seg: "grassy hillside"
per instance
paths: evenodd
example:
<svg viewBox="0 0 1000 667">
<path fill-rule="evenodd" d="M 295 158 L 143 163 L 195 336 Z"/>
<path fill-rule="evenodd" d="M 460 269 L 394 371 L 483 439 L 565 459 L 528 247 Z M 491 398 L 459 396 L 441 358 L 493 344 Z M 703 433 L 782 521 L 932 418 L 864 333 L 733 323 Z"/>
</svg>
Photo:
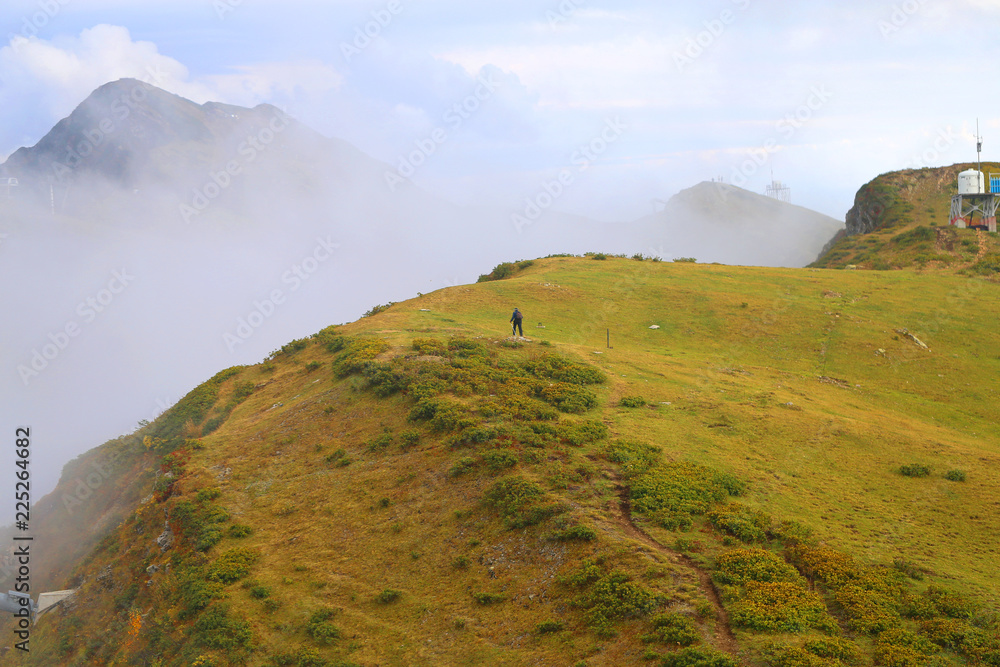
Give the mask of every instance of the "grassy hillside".
<svg viewBox="0 0 1000 667">
<path fill-rule="evenodd" d="M 39 620 L 29 656 L 0 655 L 0 664 L 257 665 L 775 665 L 782 666 L 1000 664 L 997 613 L 1000 470 L 996 284 L 975 277 L 911 272 L 767 269 L 645 261 L 564 257 L 520 263 L 509 278 L 434 292 L 285 346 L 261 365 L 228 369 L 192 392 L 158 421 L 93 453 L 115 450 L 113 483 L 70 513 L 51 510 L 46 534 L 78 535 L 83 511 L 112 517 L 110 507 L 130 507 L 96 547 L 52 585 L 81 587 L 70 605 Z M 527 341 L 509 340 L 506 321 L 514 305 L 524 311 Z M 157 543 L 167 522 L 173 542 L 165 551 Z"/>
<path fill-rule="evenodd" d="M 975 230 L 952 228 L 949 223 L 951 197 L 957 194 L 957 177 L 959 172 L 975 167 L 975 164 L 959 164 L 948 167 L 901 170 L 881 175 L 860 189 L 848 218 L 846 231 L 841 233 L 818 260 L 810 266 L 821 268 L 842 268 L 850 266 L 867 269 L 887 270 L 911 267 L 919 271 L 959 273 L 994 277 L 1000 268 L 1000 243 L 994 235 Z M 1000 173 L 1000 163 L 982 163 L 983 174 Z"/>
</svg>

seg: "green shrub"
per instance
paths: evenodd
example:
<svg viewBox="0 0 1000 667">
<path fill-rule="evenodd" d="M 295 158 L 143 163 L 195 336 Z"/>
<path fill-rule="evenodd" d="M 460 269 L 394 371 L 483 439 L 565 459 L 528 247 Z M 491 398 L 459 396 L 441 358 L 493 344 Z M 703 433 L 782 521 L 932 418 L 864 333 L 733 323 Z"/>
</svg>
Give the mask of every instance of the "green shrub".
<svg viewBox="0 0 1000 667">
<path fill-rule="evenodd" d="M 579 525 L 575 525 L 560 531 L 556 531 L 548 535 L 548 539 L 556 541 L 592 541 L 597 538 L 597 534 L 593 529 Z"/>
<path fill-rule="evenodd" d="M 920 464 L 907 464 L 899 467 L 899 473 L 904 476 L 911 477 L 920 478 L 929 476 L 931 473 L 930 467 Z"/>
<path fill-rule="evenodd" d="M 451 564 L 453 568 L 458 569 L 466 569 L 469 564 L 469 558 L 463 554 L 452 559 Z"/>
<path fill-rule="evenodd" d="M 223 587 L 220 583 L 205 580 L 202 572 L 199 568 L 183 569 L 179 572 L 177 590 L 179 595 L 181 609 L 179 616 L 182 620 L 189 618 L 210 605 L 213 600 L 223 598 L 225 594 Z"/>
<path fill-rule="evenodd" d="M 694 621 L 686 615 L 678 613 L 667 613 L 656 616 L 652 620 L 653 632 L 645 637 L 643 641 L 654 642 L 681 647 L 686 647 L 699 641 L 700 636 Z"/>
<path fill-rule="evenodd" d="M 678 263 L 696 263 L 697 259 L 693 257 L 679 257 L 674 259 L 671 261 Z"/>
<path fill-rule="evenodd" d="M 492 270 L 490 274 L 484 274 L 479 276 L 477 283 L 480 283 L 505 279 L 517 272 L 518 268 L 516 264 L 508 262 L 505 262 L 498 265 Z"/>
<path fill-rule="evenodd" d="M 476 460 L 470 457 L 464 457 L 453 464 L 447 473 L 449 477 L 458 477 L 474 469 L 476 465 Z"/>
<path fill-rule="evenodd" d="M 604 253 L 595 253 L 589 256 L 593 260 L 607 260 L 608 256 Z"/>
<path fill-rule="evenodd" d="M 196 500 L 200 502 L 205 502 L 213 500 L 217 498 L 221 495 L 221 490 L 213 487 L 211 488 L 204 488 L 199 490 L 196 495 Z"/>
<path fill-rule="evenodd" d="M 844 610 L 848 618 L 848 625 L 859 632 L 876 635 L 898 626 L 902 621 L 892 598 L 886 595 L 866 588 L 854 583 L 850 583 L 841 588 L 835 595 L 834 599 Z"/>
<path fill-rule="evenodd" d="M 754 548 L 743 548 L 729 551 L 718 556 L 716 562 L 715 579 L 724 584 L 741 585 L 749 581 L 762 582 L 776 582 L 803 583 L 801 576 L 794 568 L 777 555 L 767 550 Z"/>
<path fill-rule="evenodd" d="M 712 649 L 695 647 L 689 647 L 678 652 L 665 655 L 661 659 L 660 667 L 739 667 L 736 659 L 729 655 Z"/>
<path fill-rule="evenodd" d="M 198 618 L 194 624 L 194 633 L 198 643 L 213 649 L 229 651 L 244 648 L 249 648 L 253 638 L 252 631 L 248 622 L 230 617 L 228 606 L 219 604 L 208 607 Z"/>
<path fill-rule="evenodd" d="M 768 529 L 771 523 L 771 518 L 766 513 L 733 503 L 724 507 L 709 511 L 708 518 L 715 527 L 745 542 L 760 542 L 766 539 Z"/>
<path fill-rule="evenodd" d="M 369 452 L 380 452 L 385 450 L 392 446 L 394 442 L 394 439 L 391 433 L 384 433 L 369 441 L 367 448 Z"/>
<path fill-rule="evenodd" d="M 401 447 L 407 449 L 418 444 L 420 439 L 420 432 L 415 430 L 412 429 L 401 432 L 400 436 Z"/>
<path fill-rule="evenodd" d="M 536 634 L 546 634 L 559 632 L 564 629 L 563 623 L 555 620 L 547 620 L 537 624 L 535 627 Z"/>
<path fill-rule="evenodd" d="M 362 315 L 363 318 L 371 317 L 387 310 L 397 302 L 391 302 L 381 305 L 377 305 L 373 307 Z"/>
<path fill-rule="evenodd" d="M 564 413 L 579 414 L 588 411 L 598 405 L 597 397 L 590 391 L 581 386 L 564 382 L 559 382 L 546 386 L 540 386 L 534 394 Z"/>
<path fill-rule="evenodd" d="M 579 446 L 598 442 L 605 439 L 608 434 L 608 428 L 601 422 L 594 420 L 586 420 L 572 423 L 560 422 L 556 431 L 557 435 L 568 443 L 575 446 Z"/>
<path fill-rule="evenodd" d="M 519 461 L 519 456 L 515 450 L 507 448 L 501 448 L 487 452 L 483 456 L 483 461 L 491 471 L 496 472 L 516 466 Z"/>
<path fill-rule="evenodd" d="M 501 603 L 506 599 L 504 595 L 485 592 L 473 592 L 472 595 L 473 599 L 479 604 L 484 606 Z"/>
<path fill-rule="evenodd" d="M 861 662 L 862 658 L 861 652 L 857 645 L 846 639 L 835 637 L 827 637 L 819 639 L 813 639 L 805 642 L 803 646 L 804 650 L 821 658 L 840 661 L 846 664 L 856 664 Z"/>
<path fill-rule="evenodd" d="M 836 624 L 828 614 L 823 600 L 815 593 L 793 583 L 785 582 L 762 582 L 748 581 L 730 608 L 730 617 L 734 625 L 766 632 L 801 632 L 811 628 L 829 631 L 836 630 Z"/>
<path fill-rule="evenodd" d="M 745 485 L 731 475 L 720 473 L 704 466 L 688 463 L 666 463 L 650 468 L 637 476 L 633 482 L 631 490 L 633 509 L 640 512 L 651 513 L 661 509 L 667 509 L 677 513 L 705 514 L 713 503 L 724 501 L 729 495 L 739 495 L 745 492 Z"/>
<path fill-rule="evenodd" d="M 646 399 L 640 396 L 627 396 L 620 399 L 620 407 L 631 408 L 638 408 L 645 407 L 647 403 Z"/>
<path fill-rule="evenodd" d="M 544 493 L 537 485 L 520 477 L 508 477 L 495 482 L 486 492 L 483 497 L 487 505 L 497 510 L 502 516 L 507 527 L 513 529 L 535 525 L 565 509 L 553 504 L 539 504 L 544 498 Z"/>
<path fill-rule="evenodd" d="M 209 565 L 207 578 L 211 581 L 217 581 L 224 584 L 234 583 L 248 574 L 260 556 L 259 552 L 245 547 L 236 547 L 226 551 L 215 561 Z"/>
<path fill-rule="evenodd" d="M 330 620 L 335 614 L 334 610 L 327 608 L 316 610 L 312 613 L 306 627 L 306 633 L 319 644 L 328 644 L 335 640 L 340 638 L 341 634 L 340 630 L 333 625 Z"/>
<path fill-rule="evenodd" d="M 612 624 L 617 621 L 638 617 L 648 614 L 655 605 L 653 595 L 647 590 L 632 581 L 631 575 L 620 571 L 613 571 L 602 576 L 588 586 L 586 590 L 573 601 L 575 605 L 585 609 L 584 617 L 600 636 L 613 636 Z"/>
<path fill-rule="evenodd" d="M 385 604 L 389 604 L 397 601 L 402 595 L 401 591 L 393 589 L 385 589 L 376 596 L 375 600 L 380 603 Z"/>
<path fill-rule="evenodd" d="M 875 664 L 887 667 L 920 667 L 926 664 L 931 655 L 937 652 L 937 648 L 928 638 L 920 636 L 901 628 L 893 628 L 882 633 L 876 638 L 874 654 Z"/>
<path fill-rule="evenodd" d="M 271 593 L 270 589 L 268 587 L 260 585 L 256 585 L 249 590 L 249 594 L 252 598 L 257 599 L 266 599 L 270 597 Z"/>
<path fill-rule="evenodd" d="M 966 472 L 959 470 L 949 470 L 944 476 L 948 481 L 962 482 L 966 482 Z"/>
<path fill-rule="evenodd" d="M 243 524 L 234 524 L 229 527 L 229 536 L 235 538 L 242 538 L 247 537 L 253 534 L 253 529 L 251 526 Z"/>
</svg>

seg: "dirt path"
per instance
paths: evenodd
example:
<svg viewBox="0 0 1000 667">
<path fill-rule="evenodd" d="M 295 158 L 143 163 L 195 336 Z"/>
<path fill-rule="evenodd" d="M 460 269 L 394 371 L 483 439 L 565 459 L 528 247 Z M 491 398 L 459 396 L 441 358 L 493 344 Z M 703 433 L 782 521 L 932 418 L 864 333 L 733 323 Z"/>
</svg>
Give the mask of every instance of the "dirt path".
<svg viewBox="0 0 1000 667">
<path fill-rule="evenodd" d="M 653 538 L 634 523 L 631 517 L 630 491 L 627 485 L 623 484 L 618 476 L 613 474 L 612 479 L 618 492 L 619 500 L 612 517 L 627 535 L 670 557 L 673 561 L 678 562 L 694 570 L 698 577 L 703 591 L 713 607 L 715 615 L 715 642 L 718 649 L 735 656 L 739 648 L 732 630 L 728 614 L 721 602 L 719 594 L 709 573 L 700 567 L 689 557 L 666 547 Z"/>
<path fill-rule="evenodd" d="M 978 252 L 974 264 L 982 260 L 988 251 L 988 238 L 986 232 L 980 230 L 976 230 L 978 243 Z"/>
</svg>

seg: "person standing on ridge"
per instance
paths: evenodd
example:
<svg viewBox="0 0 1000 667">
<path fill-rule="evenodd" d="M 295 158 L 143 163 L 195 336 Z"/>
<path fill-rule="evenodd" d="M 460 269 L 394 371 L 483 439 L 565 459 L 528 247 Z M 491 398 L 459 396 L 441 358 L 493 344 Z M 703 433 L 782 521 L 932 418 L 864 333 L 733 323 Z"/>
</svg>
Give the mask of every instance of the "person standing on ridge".
<svg viewBox="0 0 1000 667">
<path fill-rule="evenodd" d="M 512 335 L 519 335 L 523 338 L 523 330 L 522 326 L 523 314 L 515 307 L 510 321 L 512 324 Z"/>
</svg>

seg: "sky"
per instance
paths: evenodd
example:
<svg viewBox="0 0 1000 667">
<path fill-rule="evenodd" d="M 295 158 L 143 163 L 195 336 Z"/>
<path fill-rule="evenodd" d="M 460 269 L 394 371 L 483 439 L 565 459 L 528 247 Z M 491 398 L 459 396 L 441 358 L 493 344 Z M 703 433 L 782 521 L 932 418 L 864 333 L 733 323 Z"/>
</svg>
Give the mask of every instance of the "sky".
<svg viewBox="0 0 1000 667">
<path fill-rule="evenodd" d="M 520 207 L 561 169 L 586 161 L 590 175 L 558 198 L 553 208 L 606 221 L 631 220 L 652 212 L 656 200 L 715 177 L 760 193 L 773 178 L 789 185 L 793 202 L 843 220 L 859 187 L 880 173 L 907 167 L 938 166 L 975 159 L 975 119 L 979 118 L 987 155 L 1000 141 L 1000 116 L 993 115 L 998 93 L 988 82 L 997 47 L 990 28 L 1000 19 L 1000 0 L 823 1 L 786 3 L 740 0 L 701 2 L 562 0 L 506 0 L 503 4 L 442 0 L 317 1 L 213 0 L 6 0 L 0 20 L 0 159 L 37 141 L 101 83 L 133 76 L 199 102 L 218 101 L 242 105 L 272 103 L 327 136 L 340 138 L 412 175 L 413 182 L 456 203 Z"/>
<path fill-rule="evenodd" d="M 214 101 L 246 106 L 270 103 L 328 137 L 346 140 L 440 198 L 519 214 L 571 168 L 574 178 L 546 201 L 552 210 L 609 222 L 637 220 L 686 187 L 717 178 L 762 194 L 773 177 L 790 187 L 792 201 L 843 221 L 858 189 L 881 172 L 974 161 L 977 117 L 985 143 L 984 159 L 999 159 L 1000 118 L 991 69 L 998 48 L 990 27 L 1000 24 L 1000 0 L 781 3 L 743 0 L 680 3 L 645 0 L 507 0 L 503 3 L 399 0 L 320 2 L 316 0 L 6 0 L 0 13 L 0 162 L 20 147 L 33 145 L 101 84 L 130 76 L 201 103 Z M 12 368 L 72 313 L 74 304 L 101 288 L 113 269 L 145 270 L 118 310 L 74 344 L 34 394 L 22 392 L 15 376 L 6 377 L 25 405 L 46 406 L 45 421 L 72 443 L 47 462 L 42 492 L 51 489 L 63 461 L 157 414 L 210 374 L 232 363 L 251 363 L 295 336 L 314 332 L 332 321 L 328 294 L 316 287 L 295 306 L 323 322 L 286 317 L 238 360 L 222 348 L 219 333 L 246 304 L 227 292 L 191 287 L 205 302 L 197 313 L 170 291 L 184 281 L 150 284 L 155 262 L 121 261 L 116 246 L 95 236 L 49 239 L 42 251 L 55 263 L 78 269 L 90 282 L 20 270 L 17 243 L 0 220 L 0 270 L 5 304 L 21 307 L 31 326 L 7 319 L 20 338 L 0 341 L 0 350 Z M 101 376 L 72 364 L 90 356 L 102 365 L 115 351 L 136 348 L 146 355 L 169 343 L 188 345 L 183 358 L 199 360 L 164 376 L 173 356 L 120 365 Z M 145 311 L 169 302 L 188 338 L 173 341 Z M 203 265 L 219 264 L 220 284 L 233 281 L 227 262 L 263 261 L 224 239 L 225 262 L 205 256 Z M 369 278 L 350 276 L 380 294 L 370 304 L 412 297 L 413 281 L 391 294 Z M 312 240 L 266 262 L 278 274 L 316 242 Z M 432 268 L 457 285 L 460 270 L 444 262 Z M 150 338 L 128 337 L 138 321 Z M 151 247 L 150 258 L 169 259 L 161 248 Z M 22 415 L 1 414 L 4 428 Z"/>
</svg>

